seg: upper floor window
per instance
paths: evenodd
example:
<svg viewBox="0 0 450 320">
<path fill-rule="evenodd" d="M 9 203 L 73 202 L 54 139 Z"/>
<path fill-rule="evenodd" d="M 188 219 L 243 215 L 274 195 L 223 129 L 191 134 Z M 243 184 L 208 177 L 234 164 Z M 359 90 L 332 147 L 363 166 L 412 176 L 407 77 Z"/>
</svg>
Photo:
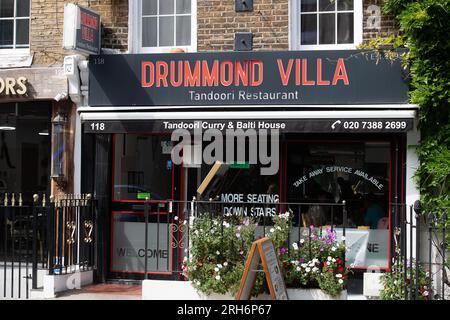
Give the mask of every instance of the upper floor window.
<svg viewBox="0 0 450 320">
<path fill-rule="evenodd" d="M 133 31 L 132 48 L 132 52 L 162 52 L 170 50 L 170 48 L 181 48 L 187 51 L 195 51 L 196 45 L 196 0 L 137 0 L 132 4 L 130 3 L 130 17 L 134 17 Z"/>
<path fill-rule="evenodd" d="M 0 49 L 12 49 L 29 48 L 30 13 L 30 0 L 0 0 Z"/>
<path fill-rule="evenodd" d="M 294 49 L 353 49 L 362 41 L 362 0 L 293 0 L 292 4 L 291 17 L 292 21 L 291 40 Z"/>
</svg>

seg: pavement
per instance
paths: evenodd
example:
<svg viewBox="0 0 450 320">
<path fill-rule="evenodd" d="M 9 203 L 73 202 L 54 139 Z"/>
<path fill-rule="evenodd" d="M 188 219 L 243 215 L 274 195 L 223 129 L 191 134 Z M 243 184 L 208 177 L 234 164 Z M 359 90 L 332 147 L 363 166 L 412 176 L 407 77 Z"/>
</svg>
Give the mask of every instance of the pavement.
<svg viewBox="0 0 450 320">
<path fill-rule="evenodd" d="M 133 284 L 95 284 L 76 290 L 71 290 L 60 294 L 55 298 L 50 300 L 141 300 L 142 285 Z M 348 294 L 348 300 L 367 300 L 367 298 L 361 294 Z"/>
<path fill-rule="evenodd" d="M 110 284 L 97 284 L 84 287 L 81 289 L 70 290 L 60 294 L 55 298 L 50 300 L 141 300 L 142 290 L 142 286 L 134 284 Z"/>
</svg>

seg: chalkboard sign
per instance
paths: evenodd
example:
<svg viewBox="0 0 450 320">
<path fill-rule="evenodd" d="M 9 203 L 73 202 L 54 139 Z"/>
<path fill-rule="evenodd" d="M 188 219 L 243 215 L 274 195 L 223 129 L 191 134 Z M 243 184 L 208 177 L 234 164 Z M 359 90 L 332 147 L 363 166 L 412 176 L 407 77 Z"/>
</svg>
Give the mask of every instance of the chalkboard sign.
<svg viewBox="0 0 450 320">
<path fill-rule="evenodd" d="M 254 241 L 250 250 L 245 266 L 239 289 L 236 295 L 236 300 L 246 300 L 250 299 L 251 294 L 256 278 L 259 266 L 261 261 L 269 289 L 272 299 L 277 300 L 288 300 L 288 297 L 282 273 L 276 253 L 273 243 L 270 238 L 266 237 L 256 241 Z"/>
</svg>

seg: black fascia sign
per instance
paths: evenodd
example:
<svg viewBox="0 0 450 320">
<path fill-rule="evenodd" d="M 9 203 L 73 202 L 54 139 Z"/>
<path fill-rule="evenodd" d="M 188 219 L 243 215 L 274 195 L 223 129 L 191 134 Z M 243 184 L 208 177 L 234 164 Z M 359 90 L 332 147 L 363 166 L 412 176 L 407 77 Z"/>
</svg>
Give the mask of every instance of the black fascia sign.
<svg viewBox="0 0 450 320">
<path fill-rule="evenodd" d="M 397 57 L 393 59 L 381 58 L 371 51 L 363 50 L 337 50 L 333 51 L 236 52 L 156 54 L 91 55 L 89 63 L 89 100 L 91 106 L 180 106 L 269 105 L 360 105 L 387 104 L 408 104 L 408 92 L 407 71 L 401 65 L 401 50 L 397 51 Z"/>
</svg>

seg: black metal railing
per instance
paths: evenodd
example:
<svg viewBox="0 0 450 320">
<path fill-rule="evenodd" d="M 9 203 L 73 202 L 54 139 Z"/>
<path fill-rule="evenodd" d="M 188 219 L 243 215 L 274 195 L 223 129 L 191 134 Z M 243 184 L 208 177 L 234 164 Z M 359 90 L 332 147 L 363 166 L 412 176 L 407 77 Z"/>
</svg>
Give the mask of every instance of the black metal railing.
<svg viewBox="0 0 450 320">
<path fill-rule="evenodd" d="M 96 215 L 96 202 L 88 195 L 69 195 L 56 197 L 48 197 L 44 194 L 40 196 L 36 194 L 28 201 L 22 200 L 22 194 L 5 194 L 0 195 L 0 287 L 3 298 L 29 298 L 29 289 L 38 289 L 38 274 L 56 274 L 69 273 L 91 269 L 95 264 L 95 243 L 94 238 Z"/>
<path fill-rule="evenodd" d="M 446 241 L 448 231 L 447 227 L 448 219 L 447 210 L 439 213 L 421 212 L 419 201 L 415 205 L 407 206 L 404 204 L 393 203 L 391 209 L 393 214 L 391 223 L 393 232 L 392 243 L 393 249 L 393 262 L 390 270 L 397 275 L 399 280 L 399 284 L 397 288 L 399 296 L 406 300 L 416 300 L 424 297 L 422 291 L 427 290 L 427 299 L 444 300 L 449 296 L 445 291 L 449 289 L 450 283 L 448 277 L 448 268 L 446 252 L 448 248 Z"/>
<path fill-rule="evenodd" d="M 144 240 L 142 241 L 145 245 L 142 265 L 145 278 L 157 278 L 162 271 L 167 271 L 171 273 L 173 278 L 182 280 L 183 266 L 183 261 L 189 258 L 189 236 L 190 228 L 196 219 L 202 217 L 218 218 L 222 221 L 233 215 L 252 216 L 259 227 L 255 234 L 255 238 L 266 235 L 273 224 L 272 217 L 277 214 L 288 212 L 292 214 L 292 222 L 296 232 L 291 233 L 288 240 L 290 244 L 303 240 L 311 242 L 311 229 L 309 225 L 313 225 L 319 234 L 325 231 L 325 228 L 340 229 L 345 243 L 345 234 L 347 226 L 347 212 L 345 203 L 305 203 L 239 202 L 201 201 L 195 200 L 189 201 L 168 200 L 158 203 L 146 202 L 137 209 L 143 210 L 145 226 Z M 152 254 L 153 248 L 148 247 L 150 242 L 155 244 L 158 251 L 168 251 L 171 259 L 161 259 L 161 256 Z M 311 212 L 321 212 L 321 215 L 315 215 Z M 153 242 L 149 241 L 149 237 L 154 237 Z M 148 231 L 151 225 L 152 232 Z"/>
<path fill-rule="evenodd" d="M 96 203 L 88 193 L 87 195 L 66 195 L 58 196 L 50 199 L 50 207 L 51 213 L 48 217 L 48 225 L 47 242 L 53 244 L 49 247 L 48 258 L 48 266 L 49 274 L 62 274 L 73 273 L 79 271 L 91 270 L 95 264 L 95 244 L 94 239 L 96 223 Z"/>
</svg>

